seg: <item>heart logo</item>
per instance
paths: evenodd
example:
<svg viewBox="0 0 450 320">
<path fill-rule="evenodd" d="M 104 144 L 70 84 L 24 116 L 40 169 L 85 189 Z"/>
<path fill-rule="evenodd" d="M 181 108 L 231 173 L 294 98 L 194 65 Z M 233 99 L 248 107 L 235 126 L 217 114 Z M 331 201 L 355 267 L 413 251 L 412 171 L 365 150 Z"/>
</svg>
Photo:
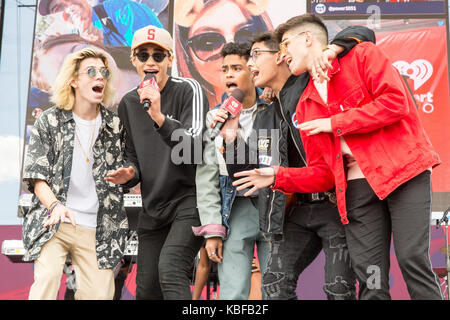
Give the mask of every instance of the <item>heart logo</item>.
<svg viewBox="0 0 450 320">
<path fill-rule="evenodd" d="M 423 59 L 418 59 L 410 64 L 405 61 L 398 61 L 392 64 L 397 68 L 401 75 L 409 76 L 414 82 L 414 90 L 416 90 L 422 86 L 433 74 L 433 68 L 432 64 L 428 61 Z"/>
</svg>

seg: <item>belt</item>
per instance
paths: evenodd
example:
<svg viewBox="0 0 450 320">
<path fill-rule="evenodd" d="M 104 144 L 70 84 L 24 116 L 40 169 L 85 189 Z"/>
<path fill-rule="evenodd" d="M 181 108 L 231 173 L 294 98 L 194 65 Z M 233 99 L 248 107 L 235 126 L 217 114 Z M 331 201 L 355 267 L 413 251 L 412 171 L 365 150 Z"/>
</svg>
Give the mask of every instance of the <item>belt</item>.
<svg viewBox="0 0 450 320">
<path fill-rule="evenodd" d="M 330 200 L 329 194 L 324 192 L 319 192 L 321 193 L 303 193 L 297 194 L 297 202 L 304 203 L 308 203 L 321 202 L 326 200 Z"/>
</svg>

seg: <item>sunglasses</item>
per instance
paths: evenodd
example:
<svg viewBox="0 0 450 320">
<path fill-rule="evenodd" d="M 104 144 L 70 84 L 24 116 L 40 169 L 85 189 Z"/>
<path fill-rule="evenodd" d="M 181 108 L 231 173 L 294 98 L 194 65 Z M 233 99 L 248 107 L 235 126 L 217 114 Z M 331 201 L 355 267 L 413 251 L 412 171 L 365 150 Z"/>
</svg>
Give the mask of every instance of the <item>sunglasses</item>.
<svg viewBox="0 0 450 320">
<path fill-rule="evenodd" d="M 152 54 L 151 54 L 146 51 L 141 51 L 139 52 L 134 54 L 140 62 L 145 63 L 149 59 L 150 55 L 156 63 L 159 63 L 163 61 L 167 55 L 167 54 L 160 52 L 156 52 Z"/>
<path fill-rule="evenodd" d="M 190 38 L 186 41 L 187 46 L 191 48 L 195 56 L 200 60 L 206 62 L 217 60 L 221 57 L 221 51 L 226 43 L 225 36 L 217 32 L 206 32 L 194 36 Z M 253 35 L 253 34 L 258 32 L 257 28 L 253 25 L 247 25 L 237 30 L 234 36 L 234 42 L 239 43 L 244 43 L 249 42 Z"/>
<path fill-rule="evenodd" d="M 79 74 L 86 74 L 91 78 L 96 78 L 97 76 L 97 72 L 101 75 L 103 79 L 109 79 L 110 75 L 111 75 L 109 69 L 105 67 L 104 67 L 99 70 L 98 70 L 94 67 L 89 67 L 86 72 L 79 72 Z"/>
<path fill-rule="evenodd" d="M 255 50 L 250 53 L 250 57 L 251 57 L 253 61 L 256 61 L 257 56 L 258 58 L 259 53 L 265 53 L 263 52 L 270 53 L 276 53 L 279 51 L 277 50 L 261 50 L 257 49 Z"/>
<path fill-rule="evenodd" d="M 280 50 L 280 51 L 282 54 L 286 54 L 287 53 L 287 49 L 289 44 L 292 39 L 301 35 L 307 32 L 308 31 L 304 31 L 284 40 L 279 44 Z"/>
</svg>

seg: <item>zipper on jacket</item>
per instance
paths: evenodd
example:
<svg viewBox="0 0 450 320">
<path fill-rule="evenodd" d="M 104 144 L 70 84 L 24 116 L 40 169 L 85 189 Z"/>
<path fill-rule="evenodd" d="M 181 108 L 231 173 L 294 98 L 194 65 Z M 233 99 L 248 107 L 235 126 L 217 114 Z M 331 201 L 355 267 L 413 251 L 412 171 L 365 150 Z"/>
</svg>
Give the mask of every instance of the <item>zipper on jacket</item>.
<svg viewBox="0 0 450 320">
<path fill-rule="evenodd" d="M 289 122 L 287 121 L 283 108 L 281 101 L 280 99 L 279 101 L 280 107 L 283 118 L 288 126 L 289 130 L 290 133 L 295 146 L 305 166 L 306 167 L 307 167 L 307 163 L 302 154 L 297 143 L 292 131 L 292 129 Z"/>
<path fill-rule="evenodd" d="M 275 198 L 275 192 L 277 191 L 271 190 L 272 192 L 271 197 L 272 195 L 272 199 L 270 205 L 270 209 L 268 215 L 268 224 L 267 231 L 265 232 L 269 233 L 270 232 L 271 222 L 271 218 L 273 211 L 274 200 Z M 280 149 L 280 144 L 282 135 L 280 131 L 278 142 L 278 150 Z M 279 157 L 278 158 L 278 163 L 281 164 L 281 153 L 279 150 L 278 153 Z M 281 129 L 282 121 L 280 121 L 279 127 L 281 132 Z"/>
</svg>

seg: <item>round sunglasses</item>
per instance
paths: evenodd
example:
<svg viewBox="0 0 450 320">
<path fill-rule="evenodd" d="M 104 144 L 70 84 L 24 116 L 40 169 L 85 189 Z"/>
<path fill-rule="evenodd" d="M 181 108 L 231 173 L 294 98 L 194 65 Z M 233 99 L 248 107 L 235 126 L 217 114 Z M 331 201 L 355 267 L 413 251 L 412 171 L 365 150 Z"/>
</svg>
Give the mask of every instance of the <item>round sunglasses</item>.
<svg viewBox="0 0 450 320">
<path fill-rule="evenodd" d="M 86 74 L 91 78 L 96 78 L 97 76 L 97 72 L 101 75 L 103 79 L 109 79 L 110 75 L 111 75 L 109 69 L 105 67 L 104 67 L 99 70 L 98 70 L 94 67 L 89 67 L 86 72 L 79 72 L 79 74 Z"/>
<path fill-rule="evenodd" d="M 187 46 L 191 48 L 195 56 L 200 60 L 206 62 L 213 61 L 221 58 L 221 51 L 226 43 L 226 39 L 221 33 L 215 32 L 206 32 L 194 36 L 190 38 L 186 41 Z M 246 25 L 235 32 L 234 38 L 234 42 L 239 43 L 244 43 L 249 42 L 253 35 L 258 32 L 257 28 L 253 25 Z"/>
<path fill-rule="evenodd" d="M 141 51 L 139 52 L 134 54 L 140 62 L 144 63 L 148 60 L 151 55 L 153 59 L 156 63 L 159 63 L 163 61 L 167 55 L 167 54 L 160 52 L 156 52 L 152 54 L 151 54 L 146 51 Z"/>
</svg>

